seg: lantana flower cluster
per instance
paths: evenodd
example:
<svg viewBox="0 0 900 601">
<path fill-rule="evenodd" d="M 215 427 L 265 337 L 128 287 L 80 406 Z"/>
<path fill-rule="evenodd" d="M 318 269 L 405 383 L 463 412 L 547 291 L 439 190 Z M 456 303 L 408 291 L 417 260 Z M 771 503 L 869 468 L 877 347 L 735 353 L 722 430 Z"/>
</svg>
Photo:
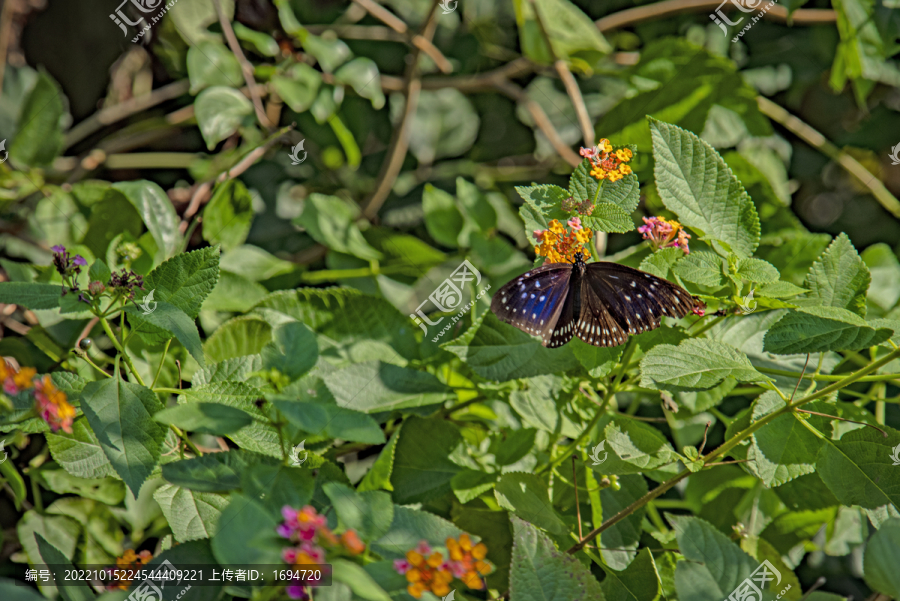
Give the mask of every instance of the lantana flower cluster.
<svg viewBox="0 0 900 601">
<path fill-rule="evenodd" d="M 106 283 L 94 280 L 89 283 L 86 291 L 80 290 L 77 280 L 77 275 L 81 273 L 81 268 L 87 265 L 86 260 L 80 255 L 71 256 L 68 250 L 63 245 L 57 245 L 50 248 L 54 253 L 53 264 L 57 271 L 62 277 L 66 288 L 63 289 L 63 295 L 69 292 L 79 292 L 78 300 L 90 304 L 101 295 L 108 291 L 112 296 L 119 296 L 130 300 L 134 298 L 134 291 L 138 288 L 143 289 L 143 276 L 124 268 L 112 274 Z"/>
<path fill-rule="evenodd" d="M 138 553 L 131 549 L 127 549 L 122 556 L 116 559 L 116 567 L 105 568 L 113 579 L 106 586 L 107 590 L 127 590 L 133 581 L 126 576 L 136 573 L 153 559 L 152 553 L 148 550 L 144 550 Z"/>
<path fill-rule="evenodd" d="M 365 549 L 365 545 L 359 538 L 354 529 L 348 529 L 338 537 L 328 528 L 326 516 L 318 514 L 314 507 L 308 505 L 299 510 L 286 505 L 282 509 L 283 522 L 276 527 L 276 532 L 282 537 L 289 540 L 293 545 L 283 548 L 282 559 L 291 566 L 324 566 L 326 562 L 326 548 L 331 556 L 344 552 L 352 556 L 361 554 Z M 307 588 L 299 581 L 293 581 L 285 588 L 290 599 L 309 600 L 310 596 Z"/>
<path fill-rule="evenodd" d="M 47 422 L 53 432 L 60 430 L 71 433 L 76 411 L 74 407 L 68 403 L 66 394 L 55 387 L 50 376 L 46 375 L 41 378 L 36 378 L 37 373 L 35 368 L 29 367 L 17 368 L 0 359 L 0 382 L 2 382 L 3 392 L 11 396 L 24 391 L 31 391 L 35 400 L 35 409 L 43 420 Z"/>
<path fill-rule="evenodd" d="M 670 220 L 660 217 L 642 217 L 645 225 L 638 227 L 638 232 L 642 234 L 644 239 L 649 241 L 653 251 L 668 247 L 677 247 L 682 249 L 685 254 L 689 254 L 688 241 L 691 237 L 680 223 L 674 220 Z"/>
<path fill-rule="evenodd" d="M 590 257 L 590 248 L 586 246 L 593 236 L 592 230 L 582 226 L 580 217 L 574 217 L 567 222 L 567 228 L 571 228 L 571 232 L 556 219 L 549 221 L 549 229 L 533 231 L 534 237 L 541 243 L 534 247 L 536 255 L 546 257 L 549 263 L 573 263 L 575 259 L 574 255 L 579 252 L 583 253 L 585 259 Z"/>
<path fill-rule="evenodd" d="M 633 157 L 632 149 L 624 148 L 614 150 L 608 139 L 602 138 L 597 145 L 590 148 L 581 148 L 580 153 L 582 157 L 588 158 L 591 162 L 592 168 L 590 175 L 599 180 L 607 180 L 615 182 L 632 173 L 632 169 L 628 164 Z"/>
<path fill-rule="evenodd" d="M 473 544 L 468 534 L 464 533 L 457 539 L 447 538 L 445 542 L 449 557 L 446 561 L 442 553 L 432 549 L 424 539 L 414 549 L 407 551 L 405 559 L 394 560 L 394 567 L 397 572 L 406 576 L 408 583 L 407 592 L 416 599 L 421 598 L 423 592 L 429 591 L 438 596 L 446 596 L 450 591 L 450 584 L 454 577 L 459 578 L 469 589 L 480 590 L 484 588 L 483 576 L 490 574 L 493 568 L 490 563 L 484 561 L 488 549 L 483 543 Z"/>
</svg>

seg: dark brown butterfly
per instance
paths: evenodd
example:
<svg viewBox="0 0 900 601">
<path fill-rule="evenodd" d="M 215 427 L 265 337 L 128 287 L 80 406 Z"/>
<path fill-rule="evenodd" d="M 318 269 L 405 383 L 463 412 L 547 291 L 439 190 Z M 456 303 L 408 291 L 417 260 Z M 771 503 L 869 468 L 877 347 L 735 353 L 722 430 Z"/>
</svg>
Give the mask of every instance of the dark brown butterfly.
<svg viewBox="0 0 900 601">
<path fill-rule="evenodd" d="M 702 305 L 684 289 L 666 280 L 632 268 L 609 262 L 584 263 L 582 253 L 575 253 L 575 263 L 552 263 L 533 269 L 503 286 L 492 299 L 491 310 L 501 320 L 531 334 L 541 336 L 543 347 L 560 347 L 576 336 L 585 342 L 596 346 L 613 347 L 624 343 L 628 336 L 656 329 L 663 315 L 680 318 Z"/>
</svg>

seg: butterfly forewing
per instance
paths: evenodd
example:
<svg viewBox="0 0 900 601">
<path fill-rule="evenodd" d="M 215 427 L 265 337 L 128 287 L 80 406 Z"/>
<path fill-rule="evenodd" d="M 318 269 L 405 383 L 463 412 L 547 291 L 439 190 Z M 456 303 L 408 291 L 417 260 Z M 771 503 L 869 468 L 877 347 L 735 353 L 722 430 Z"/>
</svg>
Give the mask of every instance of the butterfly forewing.
<svg viewBox="0 0 900 601">
<path fill-rule="evenodd" d="M 633 335 L 659 328 L 661 317 L 665 315 L 677 318 L 684 317 L 693 309 L 696 303 L 687 291 L 663 279 L 635 269 L 613 263 L 597 262 L 588 265 L 586 281 L 595 294 L 608 309 L 614 319 L 628 334 Z"/>
<path fill-rule="evenodd" d="M 492 299 L 491 310 L 500 320 L 515 326 L 530 334 L 542 336 L 543 346 L 549 346 L 554 328 L 564 312 L 568 293 L 572 265 L 564 263 L 546 265 L 533 269 L 504 285 Z"/>
<path fill-rule="evenodd" d="M 628 335 L 614 318 L 609 310 L 590 284 L 584 280 L 581 289 L 582 302 L 580 315 L 575 330 L 578 337 L 585 342 L 596 346 L 613 347 L 624 343 L 627 339 Z"/>
</svg>

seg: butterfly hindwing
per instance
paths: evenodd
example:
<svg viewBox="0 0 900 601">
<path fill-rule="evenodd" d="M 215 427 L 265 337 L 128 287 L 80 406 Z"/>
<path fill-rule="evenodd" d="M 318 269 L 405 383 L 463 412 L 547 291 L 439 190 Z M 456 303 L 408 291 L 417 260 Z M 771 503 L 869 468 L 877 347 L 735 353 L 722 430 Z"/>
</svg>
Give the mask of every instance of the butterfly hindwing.
<svg viewBox="0 0 900 601">
<path fill-rule="evenodd" d="M 580 315 L 576 327 L 576 335 L 585 342 L 596 346 L 609 347 L 619 346 L 627 340 L 628 334 L 615 319 L 607 307 L 588 282 L 584 281 L 581 288 L 581 296 L 582 300 Z"/>
<path fill-rule="evenodd" d="M 527 333 L 542 336 L 543 345 L 547 346 L 559 318 L 563 314 L 567 299 L 572 265 L 565 263 L 547 264 L 531 270 L 509 282 L 494 295 L 491 305 L 491 310 L 500 320 L 515 326 Z"/>
<path fill-rule="evenodd" d="M 696 303 L 689 293 L 680 287 L 665 280 L 639 270 L 609 262 L 598 262 L 587 265 L 586 275 L 585 279 L 595 294 L 609 310 L 613 318 L 627 334 L 633 335 L 659 328 L 661 316 L 665 315 L 677 318 L 683 317 L 692 311 Z"/>
</svg>

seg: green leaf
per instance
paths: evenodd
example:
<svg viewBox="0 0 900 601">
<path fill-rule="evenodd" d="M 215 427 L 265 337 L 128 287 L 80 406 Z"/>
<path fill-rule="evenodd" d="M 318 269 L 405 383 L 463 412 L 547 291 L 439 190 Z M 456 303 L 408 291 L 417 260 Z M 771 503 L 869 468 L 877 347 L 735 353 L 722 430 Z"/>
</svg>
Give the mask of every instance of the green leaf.
<svg viewBox="0 0 900 601">
<path fill-rule="evenodd" d="M 142 484 L 147 479 L 159 460 L 163 441 L 165 437 L 165 430 L 151 419 L 152 415 L 163 408 L 160 401 L 147 387 L 125 382 L 116 377 L 97 382 L 91 382 L 85 386 L 81 400 L 81 407 L 103 450 L 116 472 L 137 497 Z"/>
<path fill-rule="evenodd" d="M 176 426 L 189 432 L 196 432 L 215 435 L 230 434 L 251 423 L 253 418 L 244 411 L 217 403 L 195 402 L 176 406 L 162 410 L 153 416 L 154 420 L 163 424 Z"/>
<path fill-rule="evenodd" d="M 228 504 L 227 496 L 220 494 L 194 491 L 170 484 L 165 484 L 154 493 L 154 498 L 159 505 L 171 528 L 176 541 L 181 542 L 211 537 L 216 531 L 218 522 L 222 511 Z"/>
<path fill-rule="evenodd" d="M 96 500 L 107 505 L 117 505 L 123 501 L 126 491 L 124 483 L 120 480 L 110 477 L 91 479 L 87 479 L 74 476 L 61 469 L 53 469 L 43 466 L 40 471 L 35 473 L 42 486 L 61 495 L 69 493 L 75 494 L 86 499 Z"/>
<path fill-rule="evenodd" d="M 294 222 L 305 228 L 308 234 L 316 240 L 333 250 L 368 260 L 377 260 L 382 258 L 380 253 L 370 246 L 355 223 L 359 210 L 336 196 L 313 193 L 305 201 L 303 212 Z"/>
<path fill-rule="evenodd" d="M 762 284 L 768 284 L 777 281 L 780 275 L 778 269 L 770 263 L 761 259 L 749 257 L 741 260 L 738 266 L 738 270 L 737 275 L 747 281 Z"/>
<path fill-rule="evenodd" d="M 332 561 L 333 573 L 333 581 L 345 584 L 352 591 L 354 599 L 358 598 L 367 601 L 392 601 L 392 597 L 385 592 L 365 570 L 362 566 L 344 559 L 336 559 Z"/>
<path fill-rule="evenodd" d="M 900 432 L 886 426 L 879 426 L 890 434 L 886 439 L 875 429 L 866 427 L 846 433 L 838 440 L 826 440 L 817 457 L 816 471 L 841 504 L 847 506 L 857 505 L 864 508 L 873 509 L 891 503 L 900 508 L 900 480 L 896 476 L 896 469 L 891 459 L 893 449 L 900 445 Z"/>
<path fill-rule="evenodd" d="M 650 118 L 655 164 L 654 171 L 658 192 L 666 208 L 678 215 L 680 222 L 699 232 L 701 237 L 725 243 L 729 249 L 741 256 L 750 256 L 758 245 L 760 234 L 759 219 L 753 204 L 743 187 L 719 155 L 711 146 L 690 131 Z"/>
<path fill-rule="evenodd" d="M 883 243 L 876 243 L 865 249 L 860 256 L 870 271 L 872 282 L 868 290 L 867 299 L 886 311 L 894 307 L 900 299 L 900 262 L 891 247 Z"/>
<path fill-rule="evenodd" d="M 892 336 L 892 329 L 874 327 L 856 314 L 843 308 L 831 306 L 799 307 L 787 313 L 767 331 L 764 341 L 764 351 L 779 354 L 815 353 L 827 351 L 850 350 L 860 350 L 879 344 Z"/>
<path fill-rule="evenodd" d="M 6 578 L 0 578 L 0 596 L 6 601 L 44 601 L 46 598 L 40 594 L 35 589 L 22 585 L 21 581 L 14 580 Z"/>
<path fill-rule="evenodd" d="M 680 248 L 663 248 L 656 252 L 651 254 L 644 258 L 639 266 L 639 269 L 661 278 L 666 279 L 671 281 L 672 279 L 669 274 L 676 262 L 685 255 Z"/>
<path fill-rule="evenodd" d="M 275 461 L 237 448 L 225 452 L 206 454 L 202 456 L 168 463 L 162 466 L 162 475 L 165 480 L 180 487 L 202 492 L 225 492 L 239 488 L 241 474 L 252 463 L 260 461 Z"/>
<path fill-rule="evenodd" d="M 809 269 L 805 285 L 810 291 L 810 298 L 818 299 L 818 304 L 846 309 L 855 313 L 862 317 L 866 316 L 866 292 L 872 279 L 868 269 L 845 233 L 840 233 Z"/>
<path fill-rule="evenodd" d="M 59 306 L 63 291 L 62 286 L 52 284 L 17 282 L 0 282 L 0 303 L 6 304 L 17 305 L 33 310 L 52 309 Z"/>
<path fill-rule="evenodd" d="M 98 439 L 89 426 L 86 417 L 74 421 L 72 435 L 62 432 L 46 434 L 47 442 L 53 459 L 58 463 L 70 474 L 77 477 L 88 479 L 103 478 L 116 473 L 103 451 Z"/>
<path fill-rule="evenodd" d="M 219 142 L 229 137 L 236 132 L 241 125 L 248 121 L 254 112 L 252 102 L 238 91 L 230 87 L 214 86 L 204 90 L 198 95 L 194 104 L 195 108 L 195 115 L 203 138 L 209 150 L 213 150 Z"/>
<path fill-rule="evenodd" d="M 464 225 L 464 218 L 453 196 L 429 183 L 425 185 L 422 197 L 422 204 L 425 215 L 425 225 L 430 236 L 440 245 L 452 248 L 458 247 L 458 240 Z"/>
<path fill-rule="evenodd" d="M 882 524 L 880 529 L 869 539 L 865 549 L 863 561 L 865 581 L 871 588 L 893 598 L 900 598 L 900 572 L 896 569 L 900 562 L 900 518 L 892 518 Z"/>
<path fill-rule="evenodd" d="M 779 486 L 800 476 L 815 472 L 816 456 L 823 442 L 802 422 L 798 413 L 790 412 L 780 416 L 755 432 L 747 456 L 757 477 L 768 487 Z M 751 420 L 757 421 L 767 414 L 784 407 L 785 403 L 774 391 L 767 391 L 755 402 Z"/>
<path fill-rule="evenodd" d="M 436 547 L 445 545 L 448 537 L 458 538 L 463 532 L 452 523 L 434 514 L 406 507 L 394 505 L 394 518 L 390 525 L 390 530 L 383 536 L 371 544 L 372 550 L 387 559 L 395 559 L 405 557 L 406 552 L 416 547 L 422 539 Z"/>
<path fill-rule="evenodd" d="M 252 45 L 256 52 L 264 56 L 275 57 L 280 54 L 280 50 L 277 41 L 269 35 L 251 29 L 238 22 L 232 24 L 236 37 L 240 40 Z"/>
<path fill-rule="evenodd" d="M 60 153 L 63 147 L 63 120 L 65 115 L 64 96 L 55 80 L 42 68 L 38 73 L 37 81 L 22 104 L 22 110 L 18 120 L 18 132 L 9 149 L 9 155 L 15 163 L 31 166 L 42 166 L 50 164 Z"/>
<path fill-rule="evenodd" d="M 320 36 L 309 34 L 304 32 L 305 35 L 301 38 L 304 50 L 314 57 L 319 63 L 323 71 L 327 73 L 331 73 L 353 55 L 346 43 L 332 35 L 331 37 Z"/>
<path fill-rule="evenodd" d="M 34 537 L 44 564 L 51 567 L 54 579 L 65 580 L 66 570 L 73 570 L 74 566 L 64 554 L 36 531 Z M 95 595 L 87 584 L 80 584 L 70 583 L 65 586 L 59 586 L 61 597 L 66 601 L 90 601 L 95 599 Z"/>
<path fill-rule="evenodd" d="M 340 407 L 371 413 L 438 404 L 450 398 L 453 392 L 433 375 L 427 372 L 401 367 L 387 363 L 371 361 L 352 365 L 324 376 L 324 380 Z"/>
<path fill-rule="evenodd" d="M 473 183 L 467 181 L 462 177 L 456 177 L 456 192 L 459 204 L 467 218 L 468 229 L 479 231 L 485 235 L 497 228 L 497 213 L 486 195 Z"/>
<path fill-rule="evenodd" d="M 569 344 L 573 353 L 578 360 L 587 371 L 591 377 L 598 378 L 608 375 L 616 364 L 623 351 L 619 348 L 598 347 L 584 342 L 576 338 Z"/>
<path fill-rule="evenodd" d="M 204 303 L 204 309 L 212 311 L 233 312 L 242 313 L 248 311 L 259 302 L 268 294 L 268 290 L 261 285 L 246 278 L 226 271 L 220 271 L 220 276 L 216 286 Z"/>
<path fill-rule="evenodd" d="M 600 203 L 595 206 L 591 215 L 583 218 L 584 225 L 595 231 L 615 233 L 623 233 L 628 232 L 634 229 L 634 224 L 630 215 L 617 205 L 610 203 Z"/>
<path fill-rule="evenodd" d="M 539 244 L 532 233 L 536 230 L 545 230 L 549 228 L 549 221 L 556 219 L 563 223 L 567 220 L 568 216 L 561 208 L 561 204 L 570 194 L 563 188 L 553 185 L 517 186 L 516 191 L 525 202 L 519 209 L 519 213 L 525 224 L 526 235 L 532 244 Z"/>
<path fill-rule="evenodd" d="M 220 244 L 225 251 L 241 246 L 246 240 L 254 215 L 251 194 L 240 180 L 232 179 L 218 186 L 203 212 L 202 230 L 204 239 L 213 244 Z"/>
<path fill-rule="evenodd" d="M 328 401 L 320 400 L 297 401 L 293 400 L 280 400 L 273 398 L 273 404 L 290 422 L 305 432 L 348 441 L 382 445 L 385 441 L 384 433 L 374 419 L 365 413 L 341 407 Z"/>
<path fill-rule="evenodd" d="M 276 369 L 292 381 L 298 379 L 314 367 L 319 356 L 318 345 L 315 333 L 304 324 L 296 321 L 290 321 L 275 328 L 272 333 L 273 341 L 267 344 L 260 352 L 263 369 Z"/>
<path fill-rule="evenodd" d="M 541 478 L 531 473 L 509 472 L 502 475 L 494 488 L 494 492 L 498 505 L 512 512 L 520 518 L 553 534 L 562 536 L 569 532 L 567 527 L 557 514 L 550 500 L 547 486 Z"/>
<path fill-rule="evenodd" d="M 164 259 L 173 255 L 180 249 L 182 238 L 178 228 L 180 221 L 167 194 L 158 184 L 145 180 L 114 183 L 112 188 L 122 193 L 125 197 L 135 208 L 156 242 L 159 249 L 158 258 Z"/>
<path fill-rule="evenodd" d="M 222 362 L 246 356 L 258 355 L 271 340 L 272 326 L 263 319 L 256 315 L 248 315 L 238 317 L 228 321 L 213 332 L 204 344 L 204 354 L 212 361 Z M 259 362 L 261 368 L 262 362 L 260 357 Z"/>
<path fill-rule="evenodd" d="M 137 331 L 143 333 L 144 327 L 148 324 L 173 335 L 185 348 L 202 368 L 205 364 L 205 360 L 202 345 L 196 324 L 185 312 L 171 303 L 160 300 L 156 303 L 156 308 L 149 313 L 144 312 L 134 305 L 128 305 L 125 311 Z M 171 337 L 154 330 L 154 336 Z"/>
<path fill-rule="evenodd" d="M 373 60 L 363 57 L 353 59 L 339 68 L 334 75 L 334 81 L 339 84 L 348 85 L 360 96 L 370 100 L 373 108 L 377 110 L 381 109 L 385 103 L 385 98 L 382 90 L 379 69 Z"/>
<path fill-rule="evenodd" d="M 400 426 L 393 432 L 388 441 L 379 454 L 375 462 L 360 483 L 357 489 L 360 492 L 371 490 L 393 490 L 390 480 L 393 469 L 393 463 L 395 458 L 396 446 L 403 425 L 401 421 Z"/>
<path fill-rule="evenodd" d="M 461 155 L 471 148 L 477 139 L 480 127 L 480 118 L 471 101 L 465 94 L 452 87 L 446 87 L 441 89 L 421 91 L 418 104 L 409 129 L 409 150 L 420 163 L 431 164 L 439 159 Z M 390 100 L 390 114 L 393 122 L 398 123 L 405 109 L 405 97 L 401 94 L 392 94 Z"/>
<path fill-rule="evenodd" d="M 243 86 L 243 78 L 240 65 L 232 52 L 222 43 L 210 41 L 203 41 L 195 46 L 191 46 L 187 52 L 187 69 L 190 82 L 190 93 L 195 95 L 204 88 L 212 86 L 223 86 L 237 88 Z"/>
<path fill-rule="evenodd" d="M 463 468 L 463 470 L 454 475 L 451 481 L 451 487 L 454 494 L 461 504 L 465 504 L 480 496 L 494 487 L 498 478 L 498 474 L 489 474 L 485 472 L 473 470 L 468 468 Z"/>
<path fill-rule="evenodd" d="M 807 290 L 788 282 L 779 280 L 765 285 L 757 289 L 758 295 L 773 298 L 789 298 L 807 292 Z"/>
<path fill-rule="evenodd" d="M 356 531 L 364 542 L 377 540 L 387 533 L 394 516 L 394 506 L 388 493 L 377 491 L 367 491 L 359 493 L 344 484 L 337 482 L 329 482 L 323 485 L 323 490 L 331 501 L 338 519 L 338 530 L 351 529 Z"/>
<path fill-rule="evenodd" d="M 900 71 L 895 61 L 889 60 L 893 54 L 890 50 L 889 33 L 882 33 L 882 21 L 895 6 L 888 2 L 882 3 L 868 2 L 861 0 L 838 0 L 834 4 L 840 38 L 831 71 L 830 84 L 835 92 L 842 91 L 848 79 L 852 82 L 857 102 L 860 106 L 865 106 L 867 98 L 874 88 L 876 82 L 882 82 L 892 86 L 900 85 Z"/>
<path fill-rule="evenodd" d="M 606 601 L 655 601 L 660 598 L 660 578 L 652 554 L 648 548 L 644 548 L 625 570 L 619 571 L 604 567 L 607 576 L 601 584 Z"/>
<path fill-rule="evenodd" d="M 510 575 L 510 598 L 519 601 L 531 601 L 589 599 L 599 601 L 603 601 L 605 597 L 600 585 L 588 569 L 573 556 L 556 549 L 552 541 L 532 525 L 511 515 L 514 537 Z"/>
<path fill-rule="evenodd" d="M 642 522 L 645 518 L 645 507 L 640 507 L 625 518 L 603 532 L 600 537 L 600 546 L 607 548 L 601 551 L 602 556 L 607 565 L 615 569 L 623 569 L 631 563 L 634 553 L 626 549 L 636 549 L 642 533 Z M 647 482 L 643 476 L 631 474 L 618 477 L 620 488 L 606 487 L 600 489 L 599 494 L 603 520 L 608 520 L 630 506 L 648 492 Z"/>
<path fill-rule="evenodd" d="M 271 83 L 275 91 L 294 112 L 301 113 L 309 109 L 315 100 L 320 88 L 322 80 L 319 72 L 309 65 L 302 63 L 294 63 L 288 69 L 284 71 L 284 75 L 276 75 L 272 77 Z"/>
<path fill-rule="evenodd" d="M 102 260 L 98 259 L 91 264 L 89 271 L 89 281 L 99 281 L 105 284 L 110 278 L 112 274 L 110 268 Z"/>
<path fill-rule="evenodd" d="M 37 532 L 70 560 L 74 558 L 78 541 L 82 530 L 78 522 L 70 517 L 58 515 L 40 515 L 34 510 L 28 510 L 22 517 L 16 526 L 16 534 L 31 564 L 39 564 L 41 556 L 34 536 Z"/>
<path fill-rule="evenodd" d="M 261 564 L 280 565 L 282 544 L 283 540 L 277 535 L 275 530 L 279 520 L 260 503 L 251 497 L 232 492 L 228 506 L 222 511 L 217 532 L 212 538 L 212 552 L 220 565 L 237 564 Z"/>
<path fill-rule="evenodd" d="M 675 530 L 679 548 L 687 561 L 680 561 L 677 565 L 675 573 L 675 584 L 679 599 L 690 601 L 705 599 L 725 599 L 746 578 L 758 567 L 758 562 L 741 549 L 724 534 L 702 519 L 690 516 L 677 516 L 667 515 Z"/>
<path fill-rule="evenodd" d="M 442 347 L 456 355 L 481 377 L 490 380 L 503 381 L 546 374 L 555 374 L 579 366 L 578 362 L 568 345 L 558 349 L 553 349 L 542 347 L 540 340 L 510 325 L 501 322 L 490 312 L 485 312 L 465 334 Z"/>
<path fill-rule="evenodd" d="M 674 467 L 678 457 L 665 437 L 656 429 L 639 421 L 622 416 L 615 416 L 603 427 L 601 441 L 606 442 L 605 450 L 609 452 L 608 459 L 599 465 L 588 464 L 596 472 L 606 475 L 612 474 L 619 475 L 645 472 L 657 469 L 670 464 Z M 604 454 L 600 452 L 601 459 Z"/>
<path fill-rule="evenodd" d="M 545 63 L 552 63 L 554 55 L 565 60 L 570 60 L 575 57 L 586 58 L 592 63 L 602 56 L 611 52 L 612 48 L 589 17 L 575 4 L 567 0 L 551 0 L 543 3 L 538 6 L 525 1 L 518 1 L 514 3 L 524 54 L 534 61 Z M 550 39 L 552 50 L 548 48 L 543 30 Z"/>
<path fill-rule="evenodd" d="M 756 382 L 766 380 L 765 376 L 754 369 L 746 355 L 732 346 L 709 339 L 687 339 L 676 347 L 672 345 L 658 345 L 651 349 L 641 360 L 642 386 L 651 388 L 677 391 L 704 390 L 710 389 L 729 376 L 741 382 Z"/>
<path fill-rule="evenodd" d="M 225 381 L 223 382 L 215 382 L 202 386 L 194 387 L 185 390 L 179 398 L 179 402 L 203 402 L 218 403 L 241 410 L 258 419 L 264 419 L 264 413 L 254 403 L 263 396 L 263 391 L 244 382 Z"/>
<path fill-rule="evenodd" d="M 684 256 L 676 263 L 673 269 L 674 274 L 686 281 L 712 287 L 721 287 L 724 283 L 723 270 L 726 262 L 719 255 L 708 251 L 697 251 Z"/>
<path fill-rule="evenodd" d="M 393 467 L 390 480 L 393 490 L 393 500 L 399 504 L 406 504 L 426 501 L 438 497 L 451 491 L 450 481 L 461 468 L 447 458 L 461 441 L 461 436 L 457 428 L 448 422 L 438 419 L 425 419 L 413 416 L 404 420 L 404 426 L 396 444 Z"/>
</svg>

